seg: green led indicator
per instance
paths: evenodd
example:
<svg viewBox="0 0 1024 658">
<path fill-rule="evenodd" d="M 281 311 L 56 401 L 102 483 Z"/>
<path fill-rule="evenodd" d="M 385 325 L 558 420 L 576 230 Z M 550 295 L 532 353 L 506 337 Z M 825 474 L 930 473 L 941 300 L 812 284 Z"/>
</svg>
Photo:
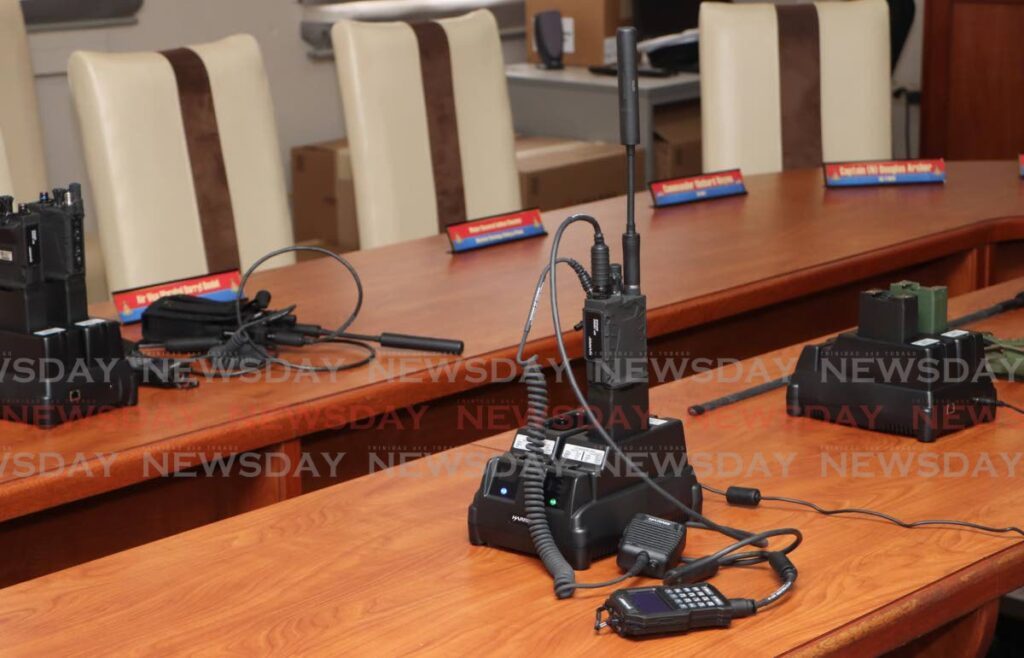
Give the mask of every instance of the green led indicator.
<svg viewBox="0 0 1024 658">
<path fill-rule="evenodd" d="M 555 498 L 551 498 L 548 502 L 550 506 L 556 506 L 557 504 L 557 499 Z"/>
</svg>

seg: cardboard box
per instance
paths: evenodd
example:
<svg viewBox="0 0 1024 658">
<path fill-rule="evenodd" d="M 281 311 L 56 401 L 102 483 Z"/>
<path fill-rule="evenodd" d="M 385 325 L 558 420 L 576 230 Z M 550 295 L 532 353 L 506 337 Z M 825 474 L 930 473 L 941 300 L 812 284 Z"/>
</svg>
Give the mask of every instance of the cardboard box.
<svg viewBox="0 0 1024 658">
<path fill-rule="evenodd" d="M 298 243 L 335 245 L 341 252 L 358 250 L 359 244 L 355 197 L 347 140 L 335 140 L 330 142 L 294 147 L 291 154 L 292 174 L 292 203 L 295 238 Z"/>
<path fill-rule="evenodd" d="M 521 208 L 537 207 L 543 210 L 551 210 L 621 195 L 625 189 L 625 158 L 620 145 L 540 137 L 520 137 L 516 139 L 517 162 L 523 199 Z M 295 147 L 292 151 L 292 188 L 295 240 L 303 244 L 315 244 L 340 251 L 353 251 L 359 248 L 357 217 L 352 169 L 346 139 Z M 637 183 L 642 183 L 642 151 L 638 149 Z"/>
<path fill-rule="evenodd" d="M 654 121 L 655 180 L 659 180 L 697 175 L 702 173 L 702 152 L 700 104 L 698 100 L 683 103 L 655 108 Z"/>
<path fill-rule="evenodd" d="M 542 210 L 552 210 L 622 195 L 626 189 L 626 161 L 623 147 L 619 145 L 540 137 L 519 137 L 516 142 L 517 160 L 524 208 L 538 207 Z M 643 149 L 637 148 L 637 189 L 643 189 Z"/>
<path fill-rule="evenodd" d="M 581 66 L 601 65 L 614 60 L 614 37 L 616 29 L 631 19 L 631 3 L 627 0 L 526 0 L 527 52 L 528 61 L 539 64 L 540 60 L 535 44 L 533 29 L 534 17 L 537 13 L 550 10 L 557 10 L 561 12 L 566 30 L 565 50 L 563 60 L 566 65 Z M 611 39 L 611 45 L 606 44 L 606 39 Z"/>
</svg>

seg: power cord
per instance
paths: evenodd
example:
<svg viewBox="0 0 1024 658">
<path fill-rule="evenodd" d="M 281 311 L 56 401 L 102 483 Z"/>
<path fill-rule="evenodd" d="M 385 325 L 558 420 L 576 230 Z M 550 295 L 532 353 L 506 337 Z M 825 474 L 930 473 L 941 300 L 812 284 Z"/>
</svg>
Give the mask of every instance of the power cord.
<svg viewBox="0 0 1024 658">
<path fill-rule="evenodd" d="M 1024 416 L 1024 408 L 1015 405 L 1004 401 L 987 398 L 975 398 L 971 401 L 984 405 L 988 405 L 1008 409 Z"/>
<path fill-rule="evenodd" d="M 995 527 L 967 521 L 942 519 L 913 521 L 908 522 L 886 513 L 870 509 L 856 507 L 828 509 L 813 502 L 791 497 L 762 495 L 759 489 L 745 487 L 731 486 L 725 491 L 706 484 L 701 484 L 704 490 L 717 495 L 725 497 L 730 504 L 755 508 L 762 501 L 779 502 L 807 507 L 825 516 L 846 515 L 863 515 L 881 519 L 898 526 L 909 529 L 928 526 L 945 526 L 962 527 L 997 534 L 1015 533 L 1024 537 L 1024 529 L 1016 526 Z"/>
</svg>

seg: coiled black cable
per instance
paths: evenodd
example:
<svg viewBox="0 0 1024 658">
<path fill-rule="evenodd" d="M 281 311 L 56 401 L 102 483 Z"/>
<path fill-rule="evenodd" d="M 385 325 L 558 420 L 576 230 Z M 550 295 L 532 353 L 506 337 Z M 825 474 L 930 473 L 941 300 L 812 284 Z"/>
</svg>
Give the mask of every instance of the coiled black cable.
<svg viewBox="0 0 1024 658">
<path fill-rule="evenodd" d="M 553 579 L 556 597 L 562 599 L 571 597 L 578 586 L 575 582 L 575 573 L 558 548 L 548 524 L 544 490 L 545 475 L 544 456 L 545 423 L 548 417 L 549 403 L 547 381 L 536 354 L 524 359 L 525 346 L 534 320 L 545 281 L 550 270 L 548 265 L 542 272 L 539 278 L 516 357 L 517 363 L 523 367 L 522 379 L 527 389 L 527 426 L 525 431 L 528 441 L 522 474 L 524 505 L 529 532 L 538 556 Z M 592 294 L 593 288 L 589 274 L 581 264 L 573 259 L 565 258 L 556 262 L 569 265 L 576 273 L 584 290 L 588 296 Z"/>
</svg>

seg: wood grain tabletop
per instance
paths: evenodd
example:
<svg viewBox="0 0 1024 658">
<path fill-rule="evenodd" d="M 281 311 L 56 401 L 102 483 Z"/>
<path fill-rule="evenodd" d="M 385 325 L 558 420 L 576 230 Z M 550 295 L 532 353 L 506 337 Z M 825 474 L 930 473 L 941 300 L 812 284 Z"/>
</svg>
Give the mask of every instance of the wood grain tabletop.
<svg viewBox="0 0 1024 658">
<path fill-rule="evenodd" d="M 801 573 L 793 594 L 778 605 L 727 629 L 636 642 L 593 631 L 593 612 L 610 591 L 580 592 L 571 600 L 555 601 L 549 578 L 535 558 L 468 544 L 465 514 L 486 459 L 508 446 L 508 435 L 445 452 L 24 583 L 0 590 L 0 630 L 4 652 L 17 655 L 197 653 L 201 654 L 438 655 L 553 653 L 559 655 L 743 655 L 879 653 L 964 614 L 1024 583 L 1024 545 L 1020 538 L 949 528 L 903 529 L 869 518 L 829 518 L 789 505 L 768 502 L 756 510 L 732 508 L 710 497 L 704 510 L 717 521 L 754 530 L 793 525 L 805 533 L 805 543 L 792 556 Z M 931 444 L 786 416 L 782 390 L 695 418 L 686 417 L 687 406 L 788 371 L 797 346 L 652 389 L 652 410 L 659 415 L 684 418 L 689 451 L 702 481 L 711 485 L 752 484 L 768 494 L 804 497 L 824 505 L 862 505 L 910 519 L 955 518 L 999 525 L 1020 524 L 1024 502 L 1024 417 L 1001 410 L 995 422 L 960 432 Z M 769 569 L 755 567 L 726 569 L 712 581 L 730 597 L 762 596 L 776 586 Z M 952 317 L 1006 299 L 1024 288 L 1022 279 L 952 300 Z M 1024 334 L 1024 312 L 1016 310 L 977 325 L 1007 338 Z M 694 531 L 687 538 L 686 555 L 702 555 L 724 545 L 720 536 Z M 603 580 L 618 573 L 611 558 L 578 575 L 581 581 Z M 1024 405 L 1020 383 L 999 383 L 1000 398 Z"/>
<path fill-rule="evenodd" d="M 484 385 L 488 363 L 513 356 L 536 277 L 548 256 L 550 238 L 528 240 L 452 257 L 444 237 L 437 236 L 346 255 L 360 272 L 366 289 L 365 309 L 351 330 L 362 333 L 397 332 L 464 339 L 467 351 L 460 358 L 387 350 L 369 367 L 316 378 L 265 377 L 243 383 L 210 381 L 192 391 L 142 390 L 140 405 L 44 431 L 0 420 L 0 455 L 49 455 L 26 476 L 11 467 L 0 471 L 0 522 L 139 482 L 153 476 L 144 463 L 186 450 L 209 456 L 253 450 Z M 649 301 L 649 334 L 656 337 L 814 293 L 875 274 L 995 242 L 1024 239 L 1024 188 L 1013 162 L 949 162 L 946 185 L 825 190 L 819 169 L 748 177 L 749 195 L 657 210 L 641 195 L 637 224 L 643 239 L 643 285 Z M 323 258 L 255 276 L 252 289 L 270 289 L 277 304 L 296 303 L 301 320 L 331 326 L 340 322 L 354 302 L 354 288 L 346 272 Z M 624 196 L 571 209 L 597 216 L 617 255 L 619 235 L 624 227 Z M 552 322 L 542 315 L 534 327 L 532 349 L 543 355 L 554 355 Z M 563 241 L 563 253 L 587 258 L 590 235 L 577 227 Z M 571 328 L 579 311 L 575 304 L 563 303 L 563 325 Z M 355 357 L 355 352 L 303 352 L 313 359 Z M 560 279 L 566 302 L 579 297 L 569 276 Z M 569 211 L 545 214 L 546 225 L 551 232 Z M 84 457 L 86 468 L 51 468 L 49 463 L 73 464 Z M 569 334 L 570 352 L 578 352 L 578 336 Z M 100 305 L 96 313 L 113 315 L 110 305 Z"/>
</svg>

